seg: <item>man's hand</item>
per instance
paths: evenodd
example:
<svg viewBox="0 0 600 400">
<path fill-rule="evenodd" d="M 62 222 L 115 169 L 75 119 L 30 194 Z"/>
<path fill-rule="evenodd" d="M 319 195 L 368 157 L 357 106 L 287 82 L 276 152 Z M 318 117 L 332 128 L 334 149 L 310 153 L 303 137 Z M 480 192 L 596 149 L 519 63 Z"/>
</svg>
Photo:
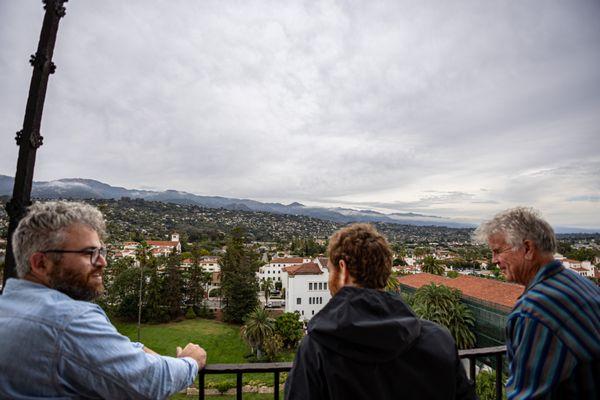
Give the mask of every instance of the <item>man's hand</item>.
<svg viewBox="0 0 600 400">
<path fill-rule="evenodd" d="M 158 353 L 157 353 L 151 349 L 145 346 L 142 348 L 145 353 L 154 355 L 158 355 Z"/>
<path fill-rule="evenodd" d="M 203 348 L 198 345 L 192 343 L 188 343 L 185 348 L 177 347 L 177 354 L 176 352 L 178 358 L 187 357 L 192 357 L 197 363 L 200 370 L 205 366 L 207 357 L 207 353 Z"/>
</svg>

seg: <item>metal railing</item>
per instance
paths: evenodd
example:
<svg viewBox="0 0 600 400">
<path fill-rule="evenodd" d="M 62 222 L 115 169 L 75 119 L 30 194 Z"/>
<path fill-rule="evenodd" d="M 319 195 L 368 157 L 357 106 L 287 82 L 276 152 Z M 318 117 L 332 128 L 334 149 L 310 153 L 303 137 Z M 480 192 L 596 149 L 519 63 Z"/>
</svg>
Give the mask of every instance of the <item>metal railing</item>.
<svg viewBox="0 0 600 400">
<path fill-rule="evenodd" d="M 248 373 L 274 373 L 274 399 L 279 400 L 280 396 L 280 374 L 283 372 L 289 372 L 292 366 L 292 362 L 280 362 L 278 363 L 213 364 L 208 365 L 199 373 L 199 400 L 205 400 L 205 379 L 206 375 L 222 374 L 232 374 L 236 375 L 236 399 L 241 400 L 243 393 L 243 374 Z M 504 383 L 502 378 L 503 364 L 503 357 L 506 352 L 506 346 L 498 346 L 494 347 L 479 348 L 459 351 L 459 358 L 469 360 L 469 377 L 475 385 L 476 377 L 476 360 L 483 358 L 487 360 L 493 359 L 495 361 L 496 379 L 495 383 L 496 399 L 501 400 L 502 396 Z"/>
</svg>

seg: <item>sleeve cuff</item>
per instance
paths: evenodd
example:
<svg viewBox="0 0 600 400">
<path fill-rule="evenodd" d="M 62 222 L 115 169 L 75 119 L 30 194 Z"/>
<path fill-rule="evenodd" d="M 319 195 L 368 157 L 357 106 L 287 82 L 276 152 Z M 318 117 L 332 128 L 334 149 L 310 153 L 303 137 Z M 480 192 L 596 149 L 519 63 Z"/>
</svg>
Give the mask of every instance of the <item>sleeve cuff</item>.
<svg viewBox="0 0 600 400">
<path fill-rule="evenodd" d="M 189 370 L 192 377 L 192 382 L 198 374 L 199 371 L 198 364 L 193 358 L 189 357 L 183 357 L 179 359 L 186 361 L 188 363 L 190 370 Z"/>
</svg>

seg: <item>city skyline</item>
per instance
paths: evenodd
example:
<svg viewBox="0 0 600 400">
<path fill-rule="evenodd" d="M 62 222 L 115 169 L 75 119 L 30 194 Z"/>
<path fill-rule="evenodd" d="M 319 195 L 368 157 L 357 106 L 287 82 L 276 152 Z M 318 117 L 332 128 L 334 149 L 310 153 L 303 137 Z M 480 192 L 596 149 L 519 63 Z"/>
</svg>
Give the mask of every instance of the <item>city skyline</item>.
<svg viewBox="0 0 600 400">
<path fill-rule="evenodd" d="M 411 212 L 477 222 L 513 205 L 537 207 L 552 224 L 586 228 L 600 228 L 600 112 L 600 40 L 600 5 L 594 1 L 509 3 L 464 1 L 450 4 L 441 2 L 315 3 L 256 2 L 237 4 L 214 2 L 145 3 L 108 1 L 100 3 L 66 3 L 67 15 L 61 21 L 54 58 L 58 70 L 50 77 L 41 131 L 46 141 L 38 152 L 35 180 L 83 177 L 129 188 L 160 190 L 173 189 L 199 194 L 334 207 L 368 208 L 386 212 Z M 43 15 L 42 2 L 1 2 L 0 7 L 0 126 L 4 138 L 0 147 L 0 174 L 14 176 L 17 154 L 13 133 L 21 128 L 31 73 L 28 55 L 35 52 Z"/>
</svg>

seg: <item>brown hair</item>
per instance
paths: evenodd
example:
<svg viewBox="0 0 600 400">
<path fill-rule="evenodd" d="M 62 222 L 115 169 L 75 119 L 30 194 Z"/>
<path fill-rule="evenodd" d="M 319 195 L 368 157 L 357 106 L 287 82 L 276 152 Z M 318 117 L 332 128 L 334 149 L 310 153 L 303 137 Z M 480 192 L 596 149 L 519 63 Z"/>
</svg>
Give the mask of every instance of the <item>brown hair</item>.
<svg viewBox="0 0 600 400">
<path fill-rule="evenodd" d="M 392 263 L 392 253 L 386 239 L 370 224 L 353 224 L 336 232 L 331 236 L 328 248 L 329 259 L 334 268 L 339 268 L 339 261 L 344 259 L 350 275 L 358 286 L 369 288 L 380 289 L 384 288 L 391 273 Z"/>
</svg>

